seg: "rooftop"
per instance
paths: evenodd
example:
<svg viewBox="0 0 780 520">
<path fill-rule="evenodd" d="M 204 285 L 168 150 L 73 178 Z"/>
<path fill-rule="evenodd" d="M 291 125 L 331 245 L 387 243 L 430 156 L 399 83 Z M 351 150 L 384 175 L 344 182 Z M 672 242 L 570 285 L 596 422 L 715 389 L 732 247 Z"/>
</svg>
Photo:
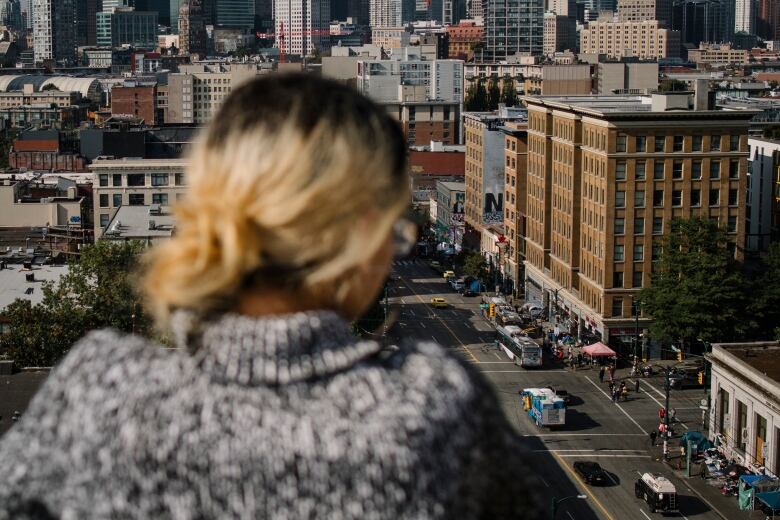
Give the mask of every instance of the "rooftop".
<svg viewBox="0 0 780 520">
<path fill-rule="evenodd" d="M 442 186 L 446 189 L 452 191 L 465 191 L 465 182 L 440 181 L 436 183 Z"/>
<path fill-rule="evenodd" d="M 780 382 L 780 342 L 757 342 L 753 343 L 741 343 L 717 344 L 712 347 L 721 349 L 729 355 L 734 357 L 755 371 L 776 382 Z"/>
<path fill-rule="evenodd" d="M 68 265 L 43 265 L 33 264 L 31 268 L 25 268 L 23 264 L 11 264 L 0 270 L 0 311 L 19 298 L 28 300 L 33 304 L 40 303 L 43 299 L 42 282 L 47 281 L 56 281 L 68 271 Z M 27 281 L 27 275 L 33 274 L 33 281 Z"/>
<path fill-rule="evenodd" d="M 0 437 L 13 426 L 12 414 L 17 411 L 23 414 L 33 396 L 34 396 L 49 374 L 49 370 L 39 370 L 41 371 L 22 372 L 9 376 L 0 376 L 0 392 L 4 396 L 0 401 Z"/>
<path fill-rule="evenodd" d="M 137 239 L 141 240 L 170 237 L 173 232 L 175 220 L 169 207 L 156 205 L 150 206 L 122 206 L 118 209 L 113 218 L 109 223 L 104 234 L 104 239 Z M 159 213 L 155 214 L 156 208 L 159 208 Z"/>
<path fill-rule="evenodd" d="M 129 167 L 156 168 L 160 167 L 177 168 L 186 168 L 189 161 L 181 158 L 171 159 L 149 159 L 129 157 L 130 158 L 115 158 L 99 157 L 88 167 L 93 170 L 104 168 Z"/>
</svg>

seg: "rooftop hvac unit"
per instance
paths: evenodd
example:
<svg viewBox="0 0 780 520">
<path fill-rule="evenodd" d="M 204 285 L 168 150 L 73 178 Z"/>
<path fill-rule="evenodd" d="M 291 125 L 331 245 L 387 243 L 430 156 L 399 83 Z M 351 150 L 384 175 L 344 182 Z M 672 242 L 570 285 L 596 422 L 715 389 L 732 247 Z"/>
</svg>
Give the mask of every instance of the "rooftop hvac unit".
<svg viewBox="0 0 780 520">
<path fill-rule="evenodd" d="M 23 264 L 23 269 L 27 270 L 31 270 L 32 268 L 32 262 L 30 261 L 24 261 Z"/>
<path fill-rule="evenodd" d="M 149 220 L 149 230 L 155 230 L 156 228 L 156 222 L 153 220 Z"/>
<path fill-rule="evenodd" d="M 162 214 L 161 209 L 161 205 L 159 204 L 152 204 L 149 208 L 149 215 L 160 215 Z"/>
<path fill-rule="evenodd" d="M 27 282 L 33 282 L 35 281 L 35 277 L 34 273 L 26 273 L 25 277 Z"/>
</svg>

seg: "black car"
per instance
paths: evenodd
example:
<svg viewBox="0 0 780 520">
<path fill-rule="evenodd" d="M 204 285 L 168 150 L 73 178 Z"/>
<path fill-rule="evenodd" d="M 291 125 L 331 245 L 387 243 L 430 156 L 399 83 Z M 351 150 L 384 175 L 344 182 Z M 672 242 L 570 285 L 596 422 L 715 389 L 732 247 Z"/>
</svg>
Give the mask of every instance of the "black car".
<svg viewBox="0 0 780 520">
<path fill-rule="evenodd" d="M 474 291 L 470 289 L 464 289 L 461 294 L 462 294 L 463 297 L 472 297 L 477 296 L 477 293 Z"/>
<path fill-rule="evenodd" d="M 578 461 L 573 464 L 573 467 L 576 472 L 587 484 L 594 485 L 604 485 L 607 483 L 608 479 L 607 475 L 603 468 L 596 462 L 590 461 Z"/>
</svg>

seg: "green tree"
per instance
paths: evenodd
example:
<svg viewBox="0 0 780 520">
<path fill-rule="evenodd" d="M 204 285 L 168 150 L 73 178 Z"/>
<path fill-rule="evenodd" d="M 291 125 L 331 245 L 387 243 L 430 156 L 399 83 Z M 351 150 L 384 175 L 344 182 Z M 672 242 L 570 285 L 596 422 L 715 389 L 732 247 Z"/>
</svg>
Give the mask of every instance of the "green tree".
<svg viewBox="0 0 780 520">
<path fill-rule="evenodd" d="M 69 266 L 68 272 L 56 283 L 43 284 L 43 302 L 32 306 L 29 301 L 18 300 L 6 308 L 3 315 L 9 320 L 10 332 L 0 338 L 0 352 L 9 356 L 21 366 L 51 366 L 61 359 L 69 350 L 74 342 L 92 329 L 110 327 L 126 332 L 148 334 L 151 330 L 151 321 L 141 308 L 139 295 L 135 291 L 132 277 L 138 265 L 139 256 L 145 248 L 138 242 L 126 242 L 118 243 L 102 241 L 83 249 L 80 258 Z"/>
<path fill-rule="evenodd" d="M 476 112 L 480 112 L 488 110 L 487 92 L 484 85 L 483 78 L 479 78 L 473 81 L 472 81 L 467 92 L 464 105 L 466 111 Z"/>
<path fill-rule="evenodd" d="M 474 252 L 466 255 L 463 265 L 463 273 L 471 277 L 476 278 L 483 282 L 483 283 L 487 281 L 487 263 L 484 257 L 480 253 Z"/>
<path fill-rule="evenodd" d="M 777 328 L 780 323 L 780 243 L 775 243 L 770 246 L 768 254 L 761 261 L 756 271 L 756 277 L 751 277 L 754 281 L 754 285 L 751 291 L 751 303 L 749 310 L 750 315 L 757 323 L 752 339 L 775 339 L 780 332 L 780 328 Z"/>
<path fill-rule="evenodd" d="M 659 92 L 669 92 L 684 91 L 688 90 L 687 84 L 683 81 L 675 79 L 663 81 L 659 87 Z"/>
<path fill-rule="evenodd" d="M 670 232 L 663 244 L 663 251 L 651 277 L 651 285 L 640 292 L 641 307 L 654 319 L 649 331 L 654 338 L 663 340 L 688 342 L 700 339 L 707 341 L 721 341 L 739 338 L 750 326 L 742 311 L 746 303 L 746 284 L 740 268 L 726 246 L 726 235 L 713 220 L 698 217 L 689 219 L 673 219 L 670 223 Z"/>
<path fill-rule="evenodd" d="M 502 80 L 501 97 L 501 102 L 507 106 L 513 106 L 517 105 L 518 100 L 516 91 L 514 81 L 509 75 L 505 75 Z"/>
<path fill-rule="evenodd" d="M 492 111 L 497 109 L 499 104 L 501 100 L 501 92 L 498 77 L 495 75 L 490 77 L 488 84 L 487 91 L 487 95 L 488 109 Z"/>
</svg>

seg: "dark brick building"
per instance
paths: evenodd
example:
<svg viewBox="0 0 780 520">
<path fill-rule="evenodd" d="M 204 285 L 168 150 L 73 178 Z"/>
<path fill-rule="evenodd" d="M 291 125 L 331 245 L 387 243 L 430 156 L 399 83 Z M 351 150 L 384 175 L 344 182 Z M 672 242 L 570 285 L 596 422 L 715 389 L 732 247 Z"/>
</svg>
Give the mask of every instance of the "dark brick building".
<svg viewBox="0 0 780 520">
<path fill-rule="evenodd" d="M 147 125 L 152 126 L 162 122 L 157 121 L 155 116 L 156 112 L 155 107 L 155 103 L 157 91 L 156 85 L 150 85 L 146 86 L 118 86 L 111 89 L 111 110 L 113 116 L 124 116 L 128 115 L 142 119 Z"/>
</svg>

